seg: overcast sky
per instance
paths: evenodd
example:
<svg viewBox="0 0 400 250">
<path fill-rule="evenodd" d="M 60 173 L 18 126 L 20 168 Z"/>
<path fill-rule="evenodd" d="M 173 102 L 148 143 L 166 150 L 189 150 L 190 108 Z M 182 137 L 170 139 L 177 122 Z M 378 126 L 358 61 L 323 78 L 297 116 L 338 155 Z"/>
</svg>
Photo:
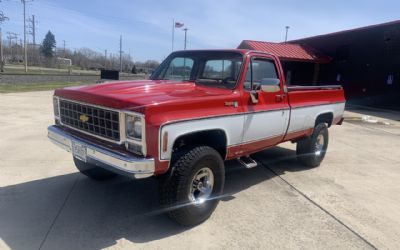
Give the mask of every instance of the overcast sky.
<svg viewBox="0 0 400 250">
<path fill-rule="evenodd" d="M 235 48 L 242 40 L 247 39 L 280 42 L 284 40 L 285 30 L 286 25 L 290 26 L 289 39 L 295 39 L 343 30 L 400 19 L 400 1 L 396 0 L 381 1 L 371 0 L 337 0 L 333 1 L 313 0 L 302 1 L 290 0 L 200 0 L 196 1 L 182 0 L 116 0 L 112 1 L 56 0 L 36 0 L 27 4 L 27 16 L 34 14 L 37 20 L 37 41 L 41 42 L 46 32 L 50 29 L 55 35 L 58 47 L 62 45 L 64 39 L 68 48 L 72 49 L 86 47 L 103 53 L 106 48 L 111 53 L 117 53 L 119 49 L 119 35 L 123 34 L 123 51 L 132 55 L 135 60 L 145 60 L 150 59 L 161 60 L 171 52 L 171 42 L 172 20 L 183 22 L 188 29 L 188 49 L 223 48 Z M 3 0 L 0 4 L 0 8 L 11 20 L 2 24 L 3 34 L 8 31 L 17 32 L 22 38 L 23 30 L 22 3 L 18 0 Z M 175 29 L 175 49 L 183 49 L 184 33 L 181 29 Z"/>
</svg>

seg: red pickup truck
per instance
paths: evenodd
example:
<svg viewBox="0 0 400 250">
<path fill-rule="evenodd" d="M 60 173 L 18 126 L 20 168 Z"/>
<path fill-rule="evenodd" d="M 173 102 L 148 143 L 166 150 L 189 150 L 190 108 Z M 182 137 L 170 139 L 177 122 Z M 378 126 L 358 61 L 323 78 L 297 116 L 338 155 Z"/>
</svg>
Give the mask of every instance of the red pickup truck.
<svg viewBox="0 0 400 250">
<path fill-rule="evenodd" d="M 251 158 L 251 154 L 287 141 L 296 142 L 299 162 L 310 167 L 317 167 L 324 158 L 328 145 L 328 126 L 341 124 L 345 105 L 344 91 L 341 86 L 286 86 L 284 74 L 279 59 L 272 54 L 246 50 L 201 50 L 172 52 L 147 80 L 110 82 L 96 85 L 59 89 L 55 91 L 54 100 L 55 125 L 48 127 L 48 136 L 55 144 L 72 153 L 75 164 L 79 171 L 91 178 L 98 180 L 105 180 L 120 174 L 138 179 L 154 176 L 159 180 L 160 200 L 162 206 L 166 207 L 170 217 L 182 225 L 196 225 L 206 220 L 217 206 L 219 197 L 223 194 L 225 170 L 223 161 L 237 159 L 245 168 L 257 167 L 257 162 Z"/>
</svg>

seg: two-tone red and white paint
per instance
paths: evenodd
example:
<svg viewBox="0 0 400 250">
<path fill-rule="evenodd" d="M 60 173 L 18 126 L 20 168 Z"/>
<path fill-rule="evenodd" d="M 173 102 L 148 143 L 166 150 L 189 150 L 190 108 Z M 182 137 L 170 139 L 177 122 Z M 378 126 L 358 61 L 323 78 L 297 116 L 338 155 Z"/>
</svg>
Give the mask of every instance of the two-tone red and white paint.
<svg viewBox="0 0 400 250">
<path fill-rule="evenodd" d="M 68 151 L 72 151 L 78 169 L 90 177 L 97 179 L 103 179 L 105 170 L 137 178 L 143 178 L 153 176 L 166 176 L 160 185 L 162 203 L 174 207 L 171 213 L 174 219 L 183 225 L 195 225 L 207 219 L 215 208 L 217 198 L 222 194 L 224 179 L 222 161 L 236 159 L 248 168 L 258 165 L 249 155 L 287 141 L 298 142 L 298 153 L 320 157 L 319 162 L 311 161 L 310 165 L 317 166 L 325 154 L 320 158 L 321 150 L 327 150 L 327 127 L 342 123 L 345 106 L 345 98 L 342 86 L 286 86 L 284 72 L 277 56 L 261 52 L 244 50 L 222 50 L 226 52 L 239 54 L 242 60 L 234 88 L 220 88 L 199 84 L 194 81 L 148 80 L 122 81 L 86 86 L 57 89 L 54 94 L 55 100 L 56 125 L 48 127 L 49 137 L 54 143 Z M 68 126 L 60 118 L 60 104 L 62 100 L 118 113 L 120 137 L 115 141 Z M 277 78 L 271 79 L 278 84 L 270 91 L 265 88 L 249 90 L 244 85 L 251 63 L 254 58 L 270 61 L 275 65 Z M 128 119 L 127 114 L 135 115 L 141 122 L 141 140 L 129 140 L 127 134 Z M 73 116 L 83 123 L 97 118 L 92 117 L 90 112 L 80 114 L 78 109 Z M 211 167 L 203 166 L 202 160 L 209 163 Z M 130 146 L 140 151 L 138 154 L 131 150 Z M 193 158 L 194 166 L 187 160 Z M 206 200 L 211 200 L 205 205 L 200 205 Z M 92 172 L 99 168 L 101 172 Z M 194 168 L 193 173 L 187 168 Z M 181 205 L 190 203 L 188 207 Z"/>
<path fill-rule="evenodd" d="M 317 117 L 322 114 L 327 114 L 332 116 L 331 125 L 338 124 L 343 116 L 345 101 L 343 89 L 339 86 L 313 86 L 307 87 L 285 86 L 285 79 L 279 59 L 273 55 L 260 52 L 241 50 L 233 50 L 242 53 L 245 57 L 244 65 L 236 88 L 232 90 L 215 88 L 197 85 L 192 82 L 177 83 L 166 80 L 142 80 L 113 82 L 81 87 L 73 87 L 56 90 L 54 95 L 63 98 L 120 110 L 139 112 L 145 115 L 146 139 L 145 143 L 147 148 L 146 157 L 154 159 L 155 170 L 153 175 L 159 175 L 164 173 L 168 170 L 174 144 L 179 137 L 201 131 L 219 130 L 223 132 L 226 137 L 226 152 L 224 159 L 229 160 L 254 153 L 287 141 L 295 141 L 311 134 Z M 259 92 L 259 101 L 256 105 L 251 102 L 250 92 L 242 88 L 248 63 L 252 57 L 272 59 L 277 67 L 281 81 L 280 91 L 276 93 Z M 167 141 L 167 147 L 162 148 L 165 141 Z"/>
</svg>

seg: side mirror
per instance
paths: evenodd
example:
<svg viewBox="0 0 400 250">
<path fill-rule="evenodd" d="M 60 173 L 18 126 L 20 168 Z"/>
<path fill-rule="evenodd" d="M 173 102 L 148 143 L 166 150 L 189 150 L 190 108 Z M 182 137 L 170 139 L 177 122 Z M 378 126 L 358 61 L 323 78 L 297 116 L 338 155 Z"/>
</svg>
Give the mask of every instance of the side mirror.
<svg viewBox="0 0 400 250">
<path fill-rule="evenodd" d="M 260 86 L 262 91 L 265 92 L 269 93 L 272 92 L 276 92 L 280 91 L 280 79 L 274 78 L 263 78 L 261 81 Z"/>
</svg>

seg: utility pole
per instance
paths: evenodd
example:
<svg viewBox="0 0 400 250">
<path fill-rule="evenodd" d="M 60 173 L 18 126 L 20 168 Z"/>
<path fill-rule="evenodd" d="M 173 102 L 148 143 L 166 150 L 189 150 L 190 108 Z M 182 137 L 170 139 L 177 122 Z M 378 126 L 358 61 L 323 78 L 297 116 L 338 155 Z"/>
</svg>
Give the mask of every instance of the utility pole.
<svg viewBox="0 0 400 250">
<path fill-rule="evenodd" d="M 122 52 L 123 54 L 122 47 L 122 35 L 120 35 L 120 51 L 119 49 L 120 57 L 120 72 L 122 72 Z"/>
<path fill-rule="evenodd" d="M 13 57 L 13 53 L 12 42 L 15 38 L 16 44 L 18 40 L 18 34 L 17 34 L 13 32 L 7 32 L 8 36 L 7 34 L 7 39 L 9 39 L 9 45 L 11 58 Z"/>
<path fill-rule="evenodd" d="M 36 46 L 35 35 L 36 37 L 36 26 L 35 19 L 35 15 L 32 15 L 32 31 L 33 41 L 33 45 Z"/>
<path fill-rule="evenodd" d="M 23 42 L 21 37 L 19 40 L 19 42 L 20 48 L 17 47 L 16 49 L 17 53 L 17 55 L 23 54 Z M 17 46 L 18 45 L 18 41 L 16 41 Z"/>
<path fill-rule="evenodd" d="M 26 2 L 25 0 L 21 0 L 23 4 L 23 9 L 24 25 L 24 58 L 25 72 L 27 72 L 27 56 L 26 39 Z"/>
<path fill-rule="evenodd" d="M 31 30 L 27 33 L 31 35 L 32 35 L 33 41 L 33 43 L 32 43 L 35 48 L 36 46 L 36 39 L 35 41 L 36 33 L 36 26 L 35 15 L 31 15 L 33 16 L 27 20 L 27 21 L 31 24 L 27 27 Z"/>
<path fill-rule="evenodd" d="M 28 70 L 27 65 L 28 65 L 27 58 L 27 52 L 26 35 L 26 5 L 27 1 L 34 1 L 32 0 L 21 0 L 21 1 L 23 5 L 23 10 L 24 26 L 24 58 L 25 72 L 27 73 Z"/>
<path fill-rule="evenodd" d="M 4 66 L 3 53 L 3 49 L 2 34 L 2 30 L 0 26 L 0 72 L 4 72 Z"/>
<path fill-rule="evenodd" d="M 286 44 L 288 37 L 288 33 L 290 26 L 286 26 L 285 28 L 286 28 L 285 42 Z"/>
<path fill-rule="evenodd" d="M 63 41 L 63 56 L 65 59 L 66 55 L 66 43 L 64 39 Z"/>
<path fill-rule="evenodd" d="M 186 50 L 187 44 L 187 34 L 188 28 L 185 28 L 183 29 L 185 33 L 184 40 L 184 50 Z"/>
<path fill-rule="evenodd" d="M 107 69 L 107 49 L 105 49 L 104 54 L 105 61 L 104 62 L 104 69 Z"/>
</svg>

